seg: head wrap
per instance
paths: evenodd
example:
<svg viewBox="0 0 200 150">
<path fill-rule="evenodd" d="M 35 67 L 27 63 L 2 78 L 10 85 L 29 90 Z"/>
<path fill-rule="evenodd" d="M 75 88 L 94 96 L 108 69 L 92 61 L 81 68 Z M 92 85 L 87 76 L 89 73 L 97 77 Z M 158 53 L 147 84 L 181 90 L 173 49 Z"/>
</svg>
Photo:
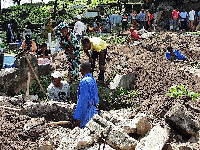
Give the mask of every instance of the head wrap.
<svg viewBox="0 0 200 150">
<path fill-rule="evenodd" d="M 65 28 L 68 28 L 68 24 L 65 22 L 61 22 L 58 26 L 58 30 L 61 30 Z"/>
</svg>

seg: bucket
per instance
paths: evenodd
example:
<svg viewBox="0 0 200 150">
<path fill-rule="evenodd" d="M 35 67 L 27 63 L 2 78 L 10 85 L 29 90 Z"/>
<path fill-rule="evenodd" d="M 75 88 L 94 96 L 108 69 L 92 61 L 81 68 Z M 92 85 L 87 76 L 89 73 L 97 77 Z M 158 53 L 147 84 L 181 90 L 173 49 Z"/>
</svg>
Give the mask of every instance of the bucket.
<svg viewBox="0 0 200 150">
<path fill-rule="evenodd" d="M 4 60 L 4 54 L 2 54 L 4 53 L 0 54 L 0 71 L 2 69 Z"/>
</svg>

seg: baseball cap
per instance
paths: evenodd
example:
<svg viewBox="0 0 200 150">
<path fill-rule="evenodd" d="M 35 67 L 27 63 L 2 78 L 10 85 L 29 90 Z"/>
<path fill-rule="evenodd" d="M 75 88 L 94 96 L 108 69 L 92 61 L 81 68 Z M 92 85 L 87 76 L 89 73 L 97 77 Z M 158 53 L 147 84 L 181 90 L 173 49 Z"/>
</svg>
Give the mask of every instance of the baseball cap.
<svg viewBox="0 0 200 150">
<path fill-rule="evenodd" d="M 79 15 L 77 15 L 77 19 L 81 19 L 81 16 Z"/>
<path fill-rule="evenodd" d="M 58 77 L 62 78 L 62 74 L 58 71 L 56 71 L 50 75 L 54 78 L 60 78 Z"/>
</svg>

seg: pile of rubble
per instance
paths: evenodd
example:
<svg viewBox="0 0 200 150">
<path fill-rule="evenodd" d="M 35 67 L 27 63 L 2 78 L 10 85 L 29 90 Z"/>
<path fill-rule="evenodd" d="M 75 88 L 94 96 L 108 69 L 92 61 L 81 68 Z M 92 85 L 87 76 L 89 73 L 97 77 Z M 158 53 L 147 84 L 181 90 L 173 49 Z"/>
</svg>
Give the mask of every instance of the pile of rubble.
<svg viewBox="0 0 200 150">
<path fill-rule="evenodd" d="M 149 149 L 160 150 L 165 149 L 169 150 L 176 149 L 191 149 L 195 150 L 199 149 L 200 141 L 200 109 L 195 107 L 190 106 L 191 109 L 186 108 L 184 104 L 175 105 L 168 110 L 164 117 L 164 124 L 155 124 L 150 121 L 148 115 L 141 112 L 136 112 L 131 109 L 125 109 L 106 111 L 100 111 L 98 116 L 96 113 L 83 130 L 77 127 L 73 128 L 72 124 L 60 125 L 53 125 L 52 122 L 66 121 L 71 121 L 74 110 L 74 104 L 68 104 L 60 102 L 55 102 L 51 101 L 47 102 L 34 102 L 29 99 L 24 99 L 18 96 L 14 98 L 4 97 L 0 97 L 0 108 L 1 112 L 0 115 L 1 123 L 0 127 L 1 141 L 0 149 L 30 149 L 51 150 L 58 149 L 56 150 L 95 149 L 107 149 L 105 150 L 120 149 L 124 150 L 131 149 L 140 150 Z M 173 136 L 175 135 L 179 138 Z"/>
</svg>

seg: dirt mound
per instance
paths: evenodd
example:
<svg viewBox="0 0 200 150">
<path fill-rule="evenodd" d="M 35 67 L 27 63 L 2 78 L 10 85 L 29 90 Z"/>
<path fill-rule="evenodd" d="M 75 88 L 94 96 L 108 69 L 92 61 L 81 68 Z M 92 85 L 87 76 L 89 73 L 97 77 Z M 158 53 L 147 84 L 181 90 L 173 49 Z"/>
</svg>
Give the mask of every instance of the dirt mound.
<svg viewBox="0 0 200 150">
<path fill-rule="evenodd" d="M 177 99 L 169 97 L 170 87 L 174 85 L 185 85 L 185 88 L 191 91 L 200 93 L 200 77 L 194 74 L 189 71 L 191 67 L 190 62 L 200 62 L 200 46 L 199 44 L 200 38 L 191 36 L 180 35 L 170 32 L 162 32 L 151 38 L 142 40 L 140 44 L 132 47 L 115 45 L 109 45 L 106 63 L 105 81 L 107 81 L 114 78 L 116 74 L 121 74 L 136 73 L 136 79 L 133 91 L 134 90 L 140 91 L 138 97 L 133 99 L 134 103 L 136 103 L 132 117 L 139 112 L 145 113 L 148 117 L 149 121 L 154 124 L 158 123 L 164 126 L 167 125 L 165 118 L 165 115 L 173 106 L 181 104 L 185 106 L 192 114 L 191 118 L 195 118 L 199 119 L 200 111 L 200 102 L 187 97 L 184 97 Z M 55 128 L 46 126 L 47 121 L 43 118 L 32 118 L 28 116 L 19 114 L 13 111 L 7 110 L 0 108 L 0 118 L 1 122 L 0 129 L 0 149 L 26 149 L 24 150 L 36 149 L 42 145 L 50 145 L 51 138 L 54 138 L 58 141 L 54 143 L 54 147 L 59 147 L 59 135 L 65 136 L 69 133 L 69 129 L 57 127 Z M 186 61 L 181 61 L 171 62 L 165 58 L 165 48 L 170 45 L 187 56 L 188 60 Z M 66 59 L 63 52 L 58 52 L 58 54 L 54 56 L 54 61 L 55 63 L 53 69 L 60 70 L 67 74 L 66 68 Z M 169 139 L 164 149 L 168 149 L 167 144 L 174 143 L 187 143 L 188 140 L 181 136 L 177 131 L 172 129 Z M 0 100 L 0 106 L 19 107 L 21 106 L 13 106 L 8 100 Z M 81 62 L 88 60 L 87 56 L 81 51 Z M 98 71 L 98 66 L 93 76 L 97 79 Z M 193 149 L 199 149 L 198 144 L 194 142 Z M 49 137 L 48 133 L 52 133 L 56 137 Z M 79 80 L 81 78 L 80 74 Z M 34 127 L 30 129 L 29 127 Z M 33 123 L 37 122 L 37 124 Z"/>
</svg>

